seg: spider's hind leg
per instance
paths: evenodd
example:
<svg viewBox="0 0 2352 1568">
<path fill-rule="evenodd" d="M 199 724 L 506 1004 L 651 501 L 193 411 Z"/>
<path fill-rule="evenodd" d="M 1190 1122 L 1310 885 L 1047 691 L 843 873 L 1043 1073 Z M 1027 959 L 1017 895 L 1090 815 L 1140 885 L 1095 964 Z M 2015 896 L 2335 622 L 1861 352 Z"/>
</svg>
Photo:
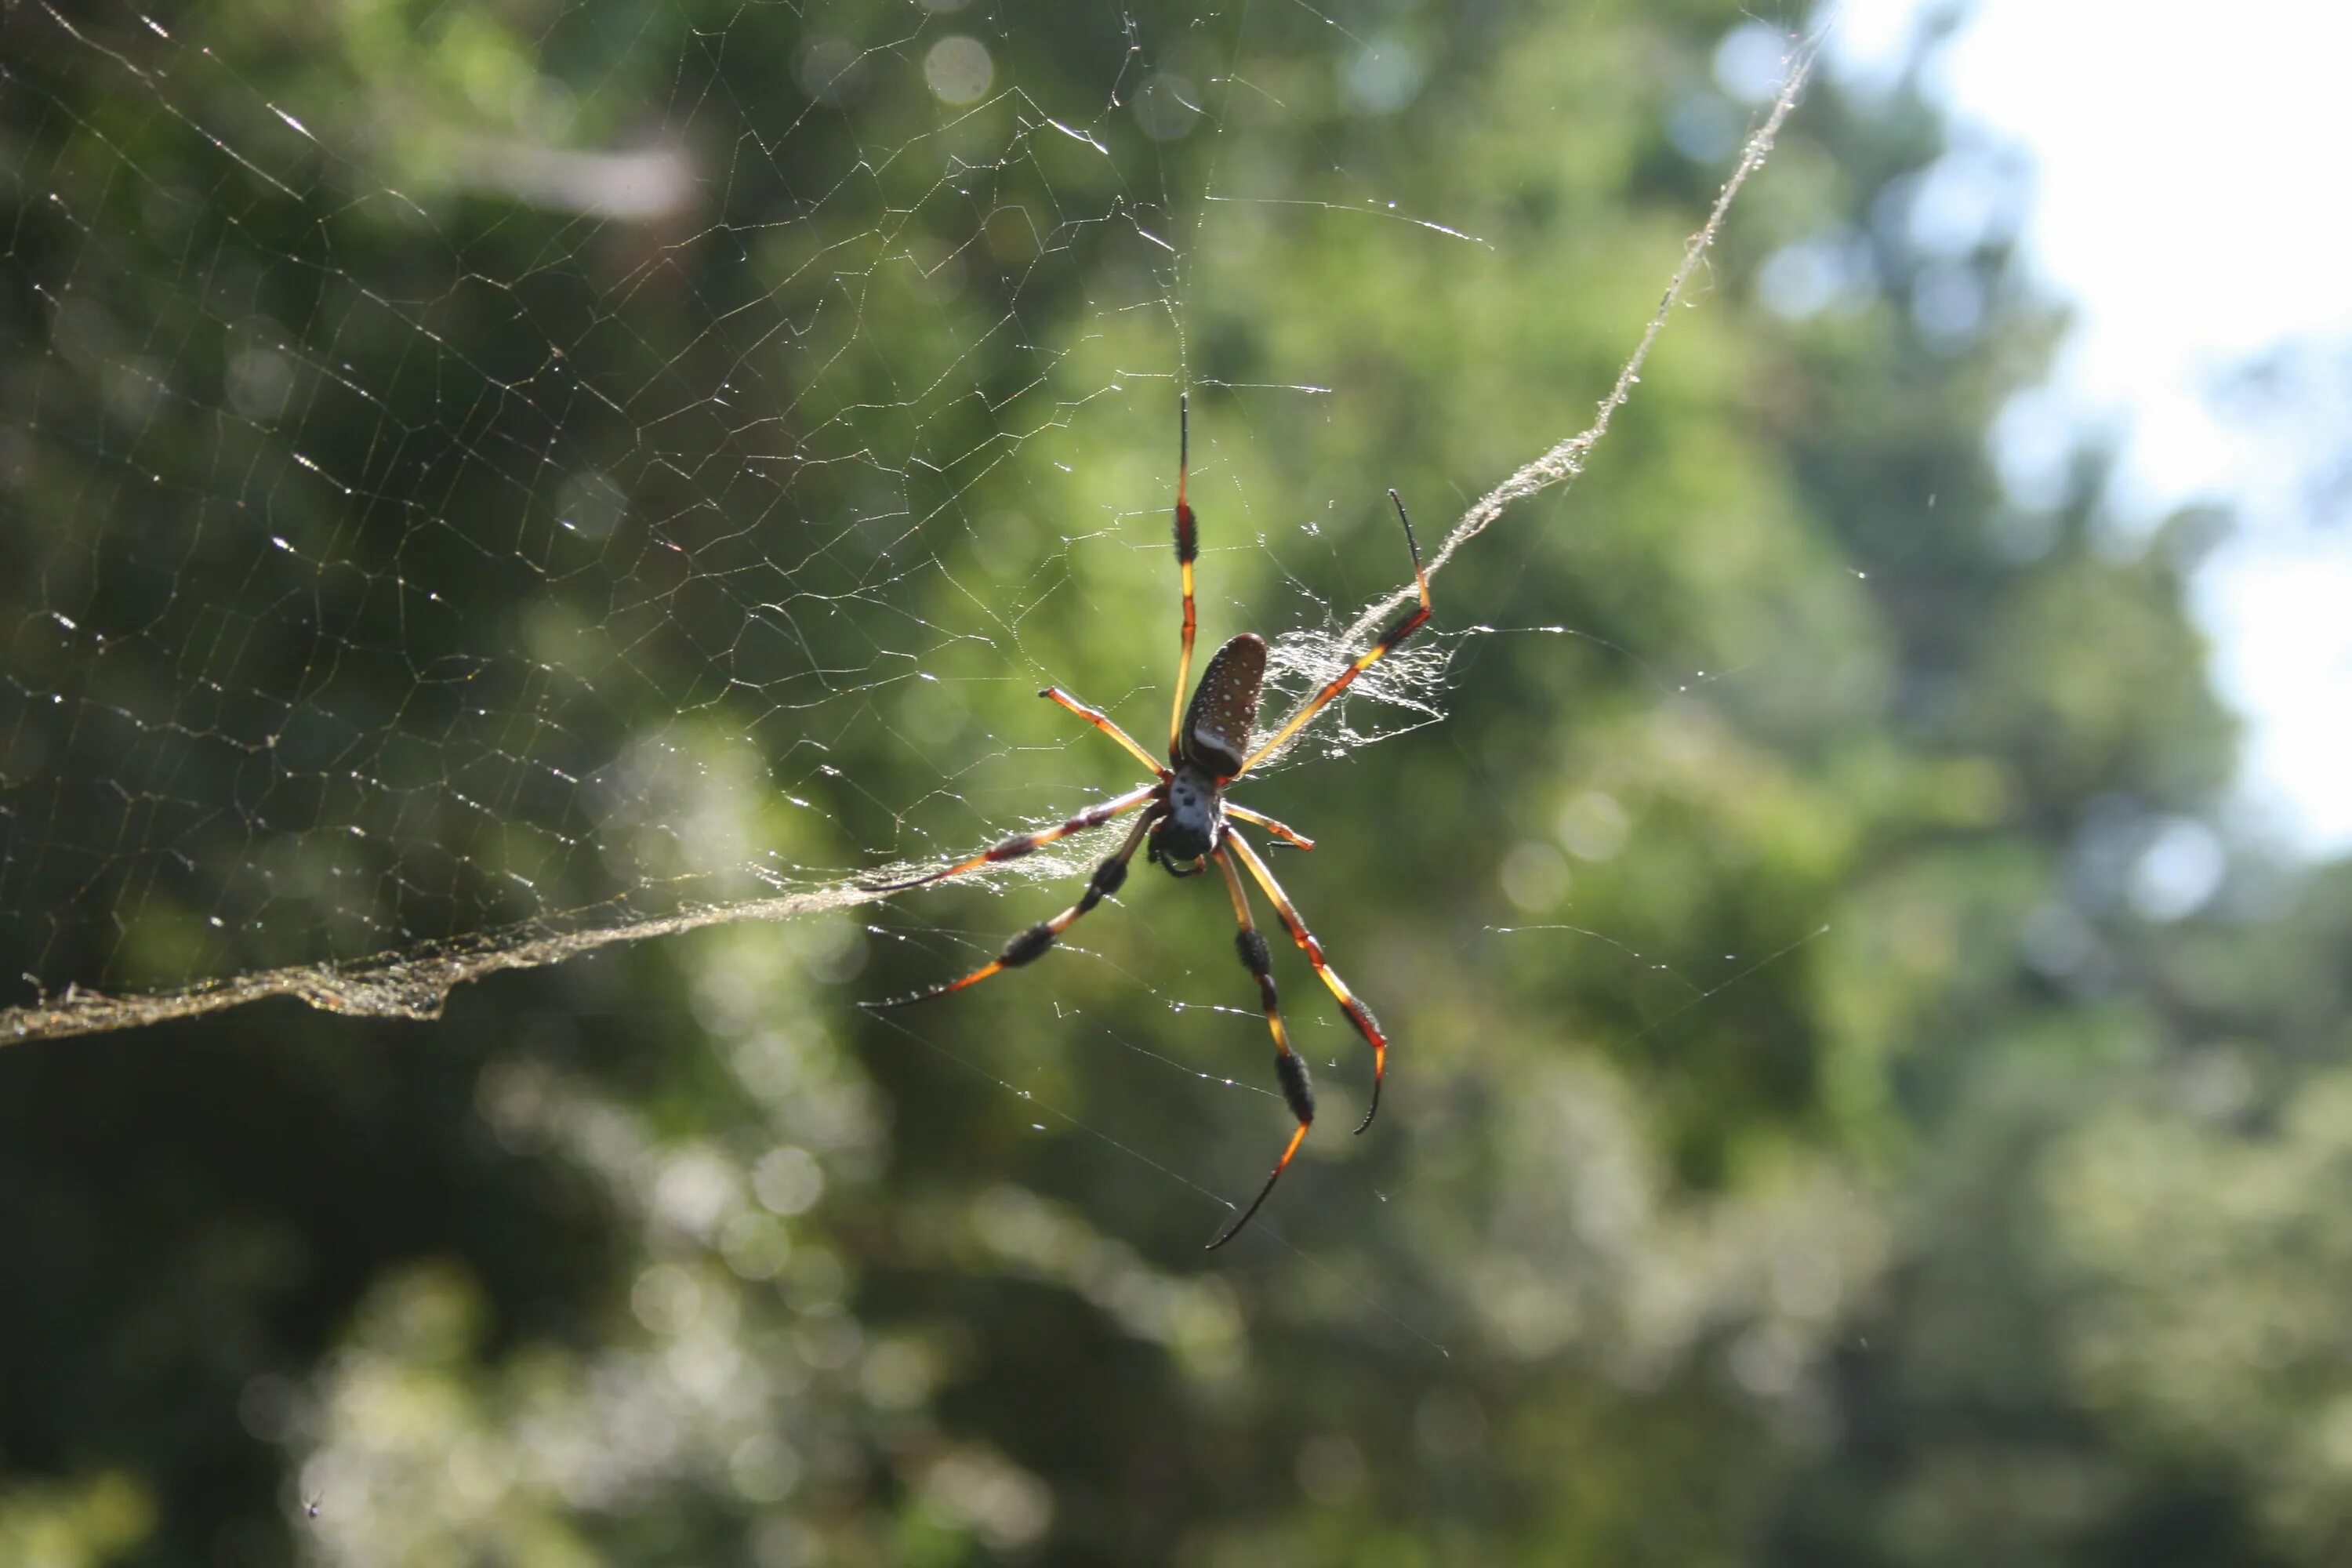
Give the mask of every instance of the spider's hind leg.
<svg viewBox="0 0 2352 1568">
<path fill-rule="evenodd" d="M 1196 521 L 1188 498 L 1189 465 L 1189 394 L 1180 394 L 1180 457 L 1177 495 L 1172 518 L 1173 542 L 1180 569 L 1181 612 L 1180 661 L 1173 689 L 1170 747 L 1171 763 L 1181 759 L 1181 733 L 1197 624 L 1195 599 L 1195 562 L 1199 552 Z"/>
<path fill-rule="evenodd" d="M 1244 774 L 1275 753 L 1368 668 L 1389 654 L 1415 630 L 1430 619 L 1433 610 L 1427 574 L 1409 518 L 1398 491 L 1391 488 L 1388 493 L 1395 506 L 1407 540 L 1416 582 L 1418 604 L 1381 635 L 1373 647 L 1363 653 L 1288 718 L 1275 734 L 1251 752 L 1238 771 Z"/>
</svg>

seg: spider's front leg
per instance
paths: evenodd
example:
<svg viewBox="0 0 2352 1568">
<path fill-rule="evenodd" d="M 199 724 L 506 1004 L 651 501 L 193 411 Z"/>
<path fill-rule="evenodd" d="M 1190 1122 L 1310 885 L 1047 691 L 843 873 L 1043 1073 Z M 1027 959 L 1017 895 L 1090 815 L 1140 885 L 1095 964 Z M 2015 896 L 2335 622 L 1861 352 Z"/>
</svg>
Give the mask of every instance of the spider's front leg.
<svg viewBox="0 0 2352 1568">
<path fill-rule="evenodd" d="M 895 893 L 951 878 L 978 868 L 1020 858 L 1072 833 L 1096 826 L 1148 801 L 1159 793 L 1160 786 L 1152 783 L 1086 809 L 1054 828 L 1007 839 L 985 851 L 938 871 L 896 882 L 860 884 L 863 890 L 879 893 Z"/>
<path fill-rule="evenodd" d="M 1229 830 L 1224 841 L 1273 903 L 1282 921 L 1352 1025 L 1373 1051 L 1375 1072 L 1368 1111 L 1356 1130 L 1360 1135 L 1376 1115 L 1384 1075 L 1388 1041 L 1377 1020 L 1328 963 L 1324 951 L 1271 872 L 1245 839 Z"/>
<path fill-rule="evenodd" d="M 1311 1126 L 1315 1112 L 1314 1094 L 1307 1068 L 1288 1042 L 1272 975 L 1269 945 L 1254 923 L 1244 888 L 1223 847 L 1210 852 L 1226 879 L 1237 919 L 1236 951 L 1244 965 L 1258 982 L 1263 1007 L 1276 1047 L 1276 1067 L 1285 1099 L 1298 1124 L 1264 1186 L 1246 1208 L 1207 1246 L 1213 1251 L 1232 1239 L 1259 1210 L 1301 1145 Z"/>
<path fill-rule="evenodd" d="M 1097 867 L 1080 900 L 1053 919 L 1032 925 L 1010 940 L 995 960 L 953 982 L 922 993 L 866 1005 L 877 1009 L 898 1006 L 946 995 L 982 982 L 1005 970 L 1026 965 L 1044 954 L 1070 926 L 1118 889 L 1126 881 L 1131 858 L 1159 819 L 1150 812 L 1139 818 L 1119 848 Z"/>
</svg>

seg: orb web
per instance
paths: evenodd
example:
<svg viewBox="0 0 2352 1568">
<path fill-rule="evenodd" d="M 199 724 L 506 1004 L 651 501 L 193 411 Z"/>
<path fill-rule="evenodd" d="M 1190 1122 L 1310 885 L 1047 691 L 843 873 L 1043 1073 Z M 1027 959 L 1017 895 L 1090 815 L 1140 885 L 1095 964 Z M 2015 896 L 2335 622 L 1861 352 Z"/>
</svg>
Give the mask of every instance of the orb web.
<svg viewBox="0 0 2352 1568">
<path fill-rule="evenodd" d="M 877 872 L 924 864 L 1089 799 L 1065 763 L 1073 740 L 1021 705 L 1056 679 L 1151 735 L 1173 643 L 1165 533 L 1179 387 L 1217 393 L 1195 419 L 1204 622 L 1272 637 L 1269 717 L 1304 698 L 1364 645 L 1393 594 L 1352 615 L 1331 585 L 1405 581 L 1380 517 L 1383 476 L 1299 503 L 1272 500 L 1295 421 L 1344 387 L 1221 374 L 1216 301 L 1249 286 L 1300 221 L 1474 258 L 1494 249 L 1447 213 L 1403 210 L 1350 168 L 1288 165 L 1314 128 L 1266 84 L 1321 71 L 1360 114 L 1407 113 L 1425 60 L 1395 38 L 1365 39 L 1306 8 L 1250 23 L 1148 7 L 1089 28 L 1031 32 L 971 13 L 869 6 L 562 6 L 525 15 L 329 7 L 293 22 L 226 9 L 27 5 L 0 10 L 0 117 L 14 145 L 0 334 L 9 369 L 0 437 L 0 915 L 11 1037 L 121 1026 L 286 994 L 339 1012 L 432 1016 L 455 983 L 654 933 L 850 906 Z M 1341 753 L 1439 718 L 1448 642 L 1433 636 L 1383 661 L 1276 763 Z M 1515 498 L 1570 479 L 1630 386 L 1664 304 L 1595 426 L 1532 460 L 1447 529 L 1421 504 L 1437 569 Z M 1670 305 L 1796 94 L 1796 72 L 1671 281 Z M 1020 877 L 1066 872 L 1090 844 L 1022 864 Z"/>
</svg>

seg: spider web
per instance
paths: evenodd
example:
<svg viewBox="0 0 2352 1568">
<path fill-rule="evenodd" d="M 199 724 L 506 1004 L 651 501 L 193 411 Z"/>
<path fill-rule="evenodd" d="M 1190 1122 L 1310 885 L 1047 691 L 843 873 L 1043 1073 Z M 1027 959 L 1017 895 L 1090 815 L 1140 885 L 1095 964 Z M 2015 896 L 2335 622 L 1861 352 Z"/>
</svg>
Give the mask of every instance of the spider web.
<svg viewBox="0 0 2352 1568">
<path fill-rule="evenodd" d="M 1302 7 L 1202 16 L 1150 7 L 1061 37 L 945 7 L 550 7 L 527 27 L 456 9 L 358 6 L 314 14 L 32 4 L 0 10 L 0 128 L 14 150 L 0 331 L 0 936 L 26 960 L 0 1039 L 121 1028 L 287 994 L 339 1013 L 433 1016 L 461 981 L 698 925 L 813 914 L 868 901 L 860 883 L 984 843 L 1070 799 L 1069 727 L 1029 695 L 1055 679 L 1157 744 L 1175 620 L 1166 537 L 1179 387 L 1196 388 L 1192 489 L 1203 518 L 1202 626 L 1278 627 L 1267 710 L 1279 714 L 1344 665 L 1409 589 L 1381 587 L 1360 613 L 1326 595 L 1408 581 L 1375 475 L 1329 474 L 1324 510 L 1267 502 L 1316 466 L 1291 447 L 1339 386 L 1227 372 L 1213 304 L 1281 265 L 1285 225 L 1345 225 L 1367 244 L 1426 246 L 1474 268 L 1496 249 L 1441 212 L 1402 212 L 1344 164 L 1292 168 L 1305 122 L 1275 85 L 1320 70 L 1372 114 L 1409 99 L 1412 50 Z M 1518 500 L 1577 473 L 1802 85 L 1802 56 L 1695 237 L 1591 426 L 1530 458 L 1449 523 L 1419 504 L 1433 573 Z M 1290 751 L 1334 757 L 1439 717 L 1449 642 L 1433 636 L 1381 664 Z M 939 783 L 913 799 L 876 793 L 856 759 L 917 760 Z M 1089 849 L 1076 842 L 1004 876 L 1061 875 Z M 1021 61 L 1045 48 L 1065 84 L 1040 97 Z"/>
</svg>

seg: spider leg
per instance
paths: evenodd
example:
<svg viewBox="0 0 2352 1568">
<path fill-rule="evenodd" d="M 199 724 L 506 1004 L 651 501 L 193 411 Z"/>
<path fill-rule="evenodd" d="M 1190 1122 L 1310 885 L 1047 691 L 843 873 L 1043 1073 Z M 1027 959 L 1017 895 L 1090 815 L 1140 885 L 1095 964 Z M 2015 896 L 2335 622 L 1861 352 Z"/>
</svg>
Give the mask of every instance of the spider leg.
<svg viewBox="0 0 2352 1568">
<path fill-rule="evenodd" d="M 1265 829 L 1278 841 L 1302 850 L 1312 850 L 1315 842 L 1275 819 L 1226 800 L 1223 804 L 1225 814 Z"/>
<path fill-rule="evenodd" d="M 1056 827 L 1004 840 L 988 850 L 935 872 L 892 883 L 861 885 L 866 891 L 883 893 L 897 892 L 951 878 L 980 868 L 1021 858 L 1071 833 L 1097 826 L 1150 800 L 1162 786 L 1156 782 L 1083 810 Z"/>
<path fill-rule="evenodd" d="M 1051 700 L 1088 722 L 1124 747 L 1159 778 L 1166 778 L 1170 770 L 1153 758 L 1130 736 L 1101 711 L 1083 704 L 1057 688 L 1050 687 L 1040 691 L 1038 696 Z"/>
<path fill-rule="evenodd" d="M 978 984 L 1003 971 L 1025 965 L 1044 954 L 1069 927 L 1124 885 L 1130 862 L 1154 819 L 1150 814 L 1139 819 L 1119 848 L 1095 868 L 1081 900 L 1051 920 L 1035 923 L 1010 940 L 996 959 L 955 981 L 910 996 L 866 1005 L 877 1009 L 898 1006 L 946 995 Z"/>
<path fill-rule="evenodd" d="M 1277 750 L 1355 680 L 1361 673 L 1390 652 L 1431 617 L 1432 606 L 1426 574 L 1402 501 L 1396 489 L 1388 491 L 1397 508 L 1412 555 L 1419 593 L 1419 605 L 1401 618 L 1369 649 L 1299 709 L 1268 742 L 1259 747 L 1245 760 L 1240 772 L 1245 773 Z"/>
<path fill-rule="evenodd" d="M 1243 963 L 1258 982 L 1265 1014 L 1276 1047 L 1276 1067 L 1286 1103 L 1298 1124 L 1261 1191 L 1245 1209 L 1207 1246 L 1213 1251 L 1232 1239 L 1257 1212 L 1295 1155 L 1311 1126 L 1315 1110 L 1313 1092 L 1306 1064 L 1292 1049 L 1281 1017 L 1267 942 L 1253 921 L 1244 888 L 1229 858 L 1220 848 L 1210 851 L 1227 881 L 1238 924 L 1235 947 Z"/>
<path fill-rule="evenodd" d="M 1180 740 L 1196 627 L 1194 587 L 1194 563 L 1198 551 L 1194 515 L 1187 499 L 1189 469 L 1189 394 L 1180 395 L 1180 457 L 1179 485 L 1173 516 L 1174 544 L 1180 569 L 1182 601 L 1181 644 L 1171 711 L 1170 754 L 1171 763 L 1181 759 Z"/>
<path fill-rule="evenodd" d="M 1376 1019 L 1328 963 L 1320 943 L 1311 933 L 1263 861 L 1239 835 L 1229 830 L 1224 840 L 1275 906 L 1282 921 L 1352 1024 L 1374 1051 L 1375 1074 L 1370 1106 L 1356 1132 L 1363 1132 L 1376 1115 L 1384 1072 L 1388 1042 Z"/>
</svg>

